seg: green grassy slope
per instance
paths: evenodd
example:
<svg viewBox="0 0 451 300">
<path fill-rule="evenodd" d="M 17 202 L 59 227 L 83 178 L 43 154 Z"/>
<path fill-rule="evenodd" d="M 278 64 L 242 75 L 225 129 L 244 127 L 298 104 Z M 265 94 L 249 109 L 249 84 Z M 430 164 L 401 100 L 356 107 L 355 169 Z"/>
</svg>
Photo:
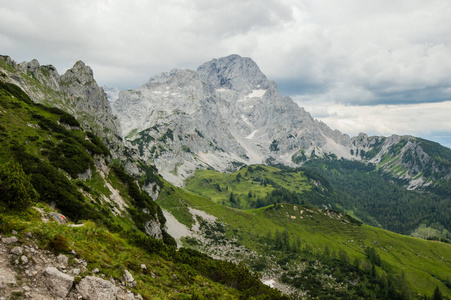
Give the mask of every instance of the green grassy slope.
<svg viewBox="0 0 451 300">
<path fill-rule="evenodd" d="M 312 254 L 321 256 L 325 250 L 326 246 L 331 253 L 339 253 L 345 251 L 351 263 L 357 259 L 369 263 L 365 253 L 366 248 L 374 248 L 382 261 L 381 266 L 376 266 L 376 270 L 379 275 L 384 274 L 399 278 L 404 274 L 409 286 L 416 294 L 426 294 L 431 295 L 436 286 L 440 288 L 444 295 L 451 296 L 451 289 L 446 284 L 451 272 L 451 244 L 423 240 L 398 234 L 370 226 L 364 225 L 352 218 L 333 210 L 321 210 L 311 207 L 289 204 L 283 204 L 255 209 L 241 210 L 224 206 L 188 191 L 171 187 L 167 183 L 159 201 L 160 205 L 171 212 L 179 221 L 189 226 L 193 224 L 188 211 L 187 206 L 202 210 L 216 217 L 225 224 L 226 234 L 230 239 L 237 238 L 240 243 L 264 257 L 262 261 L 269 261 L 273 255 L 278 260 L 288 259 L 294 265 L 301 263 L 305 258 Z M 300 239 L 301 252 L 285 251 L 274 251 L 268 244 L 268 231 L 274 238 L 276 231 L 283 232 L 286 228 L 290 243 Z M 256 261 L 249 260 L 247 264 L 252 265 Z"/>
<path fill-rule="evenodd" d="M 202 275 L 193 267 L 185 263 L 179 262 L 175 252 L 172 253 L 161 244 L 162 250 L 149 251 L 131 241 L 130 236 L 125 233 L 112 233 L 90 221 L 86 222 L 83 227 L 72 227 L 60 225 L 55 222 L 43 223 L 40 219 L 40 214 L 32 209 L 19 213 L 0 213 L 0 233 L 7 234 L 16 229 L 19 240 L 26 240 L 25 232 L 31 232 L 39 248 L 67 255 L 71 261 L 76 258 L 87 261 L 87 270 L 80 274 L 78 278 L 91 275 L 92 269 L 99 268 L 99 273 L 116 280 L 121 281 L 125 269 L 129 270 L 137 282 L 137 286 L 132 288 L 133 292 L 141 294 L 144 299 L 192 299 L 192 296 L 196 296 L 200 299 L 237 299 L 242 294 L 236 289 L 214 281 Z M 59 239 L 58 249 L 51 243 L 57 236 L 64 237 Z M 39 205 L 46 210 L 51 209 L 44 205 Z M 147 269 L 143 270 L 140 265 L 145 264 Z M 73 250 L 76 254 L 70 253 L 69 250 Z M 68 250 L 61 250 L 66 246 Z"/>
<path fill-rule="evenodd" d="M 309 204 L 321 207 L 325 206 L 345 211 L 368 224 L 404 234 L 411 234 L 415 231 L 419 237 L 442 240 L 451 238 L 450 234 L 451 214 L 450 197 L 429 192 L 408 191 L 392 178 L 380 172 L 372 165 L 366 165 L 360 162 L 343 160 L 326 160 L 318 159 L 306 163 L 305 168 L 278 168 L 270 166 L 247 166 L 236 172 L 229 174 L 225 174 L 210 170 L 197 170 L 194 175 L 186 180 L 184 188 L 197 194 L 208 198 L 217 203 L 236 208 L 245 209 L 262 207 L 273 203 L 284 202 L 295 204 Z M 417 228 L 426 228 L 426 230 L 417 230 Z"/>
<path fill-rule="evenodd" d="M 39 194 L 38 200 L 54 205 L 74 221 L 92 219 L 111 228 L 131 228 L 135 225 L 127 218 L 128 212 L 112 201 L 105 201 L 110 197 L 112 192 L 106 185 L 107 184 L 122 192 L 123 200 L 133 208 L 133 199 L 121 185 L 116 183 L 117 177 L 114 172 L 100 173 L 95 164 L 101 162 L 107 164 L 111 160 L 109 151 L 96 136 L 81 129 L 80 124 L 70 115 L 58 109 L 41 105 L 35 103 L 15 85 L 0 83 L 0 163 L 18 163 L 27 175 L 28 179 Z M 113 207 L 118 211 L 124 218 L 114 216 L 112 212 Z"/>
<path fill-rule="evenodd" d="M 125 268 L 130 269 L 138 283 L 136 290 L 147 299 L 234 299 L 251 296 L 275 299 L 283 298 L 279 292 L 264 285 L 249 271 L 232 263 L 215 260 L 195 251 L 184 249 L 176 250 L 173 239 L 164 232 L 165 220 L 159 206 L 138 186 L 137 182 L 158 178 L 151 167 L 145 168 L 146 178 L 135 178 L 125 172 L 119 163 L 113 162 L 108 150 L 96 136 L 81 129 L 80 124 L 70 115 L 58 109 L 36 104 L 17 86 L 0 82 L 0 192 L 0 233 L 8 237 L 14 229 L 20 238 L 24 237 L 26 232 L 31 232 L 41 248 L 50 249 L 54 238 L 62 235 L 62 240 L 88 262 L 88 269 L 100 268 L 101 273 L 119 279 Z M 37 205 L 47 211 L 54 210 L 64 214 L 70 222 L 85 223 L 80 227 L 59 226 L 53 222 L 43 223 L 30 205 Z M 4 198 L 3 192 L 13 185 L 11 174 L 24 181 L 27 190 L 37 190 L 36 204 L 24 200 L 23 194 L 16 193 Z M 161 240 L 146 235 L 144 225 L 148 220 L 158 222 L 163 235 Z M 142 262 L 149 266 L 154 275 L 142 271 L 139 266 Z M 12 174 L 7 166 L 14 166 L 17 171 Z"/>
<path fill-rule="evenodd" d="M 252 165 L 246 166 L 235 172 L 230 174 L 226 174 L 211 170 L 196 170 L 195 175 L 187 179 L 185 183 L 185 188 L 190 191 L 210 199 L 214 202 L 237 208 L 245 209 L 265 206 L 282 198 L 286 203 L 289 197 L 292 203 L 300 204 L 303 202 L 315 202 L 319 199 L 327 198 L 329 191 L 328 183 L 322 178 L 306 169 L 301 168 L 293 169 L 282 169 L 270 166 Z"/>
</svg>

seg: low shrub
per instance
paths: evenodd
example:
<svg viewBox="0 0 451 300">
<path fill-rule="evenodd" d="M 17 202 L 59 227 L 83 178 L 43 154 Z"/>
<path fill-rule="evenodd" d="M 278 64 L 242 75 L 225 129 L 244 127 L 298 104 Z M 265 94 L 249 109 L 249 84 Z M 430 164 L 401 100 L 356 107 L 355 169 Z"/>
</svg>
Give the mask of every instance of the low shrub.
<svg viewBox="0 0 451 300">
<path fill-rule="evenodd" d="M 56 234 L 49 242 L 49 248 L 53 251 L 57 253 L 66 253 L 70 251 L 70 249 L 67 242 L 67 238 L 59 234 Z"/>
</svg>

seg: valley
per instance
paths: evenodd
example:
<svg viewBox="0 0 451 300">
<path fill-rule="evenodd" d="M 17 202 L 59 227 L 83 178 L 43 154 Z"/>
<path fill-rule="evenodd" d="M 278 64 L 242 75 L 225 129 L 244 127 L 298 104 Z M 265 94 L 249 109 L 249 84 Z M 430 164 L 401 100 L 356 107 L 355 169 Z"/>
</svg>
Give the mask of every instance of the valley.
<svg viewBox="0 0 451 300">
<path fill-rule="evenodd" d="M 109 99 L 93 78 L 93 71 L 81 61 L 61 76 L 52 66 L 40 66 L 37 61 L 19 64 L 4 55 L 0 60 L 0 187 L 3 193 L 0 204 L 0 230 L 3 250 L 9 259 L 0 261 L 1 288 L 0 297 L 56 297 L 56 292 L 27 273 L 44 279 L 50 267 L 56 266 L 59 272 L 74 278 L 63 299 L 75 299 L 83 293 L 81 282 L 93 277 L 110 281 L 118 299 L 268 299 L 305 299 L 327 297 L 366 299 L 423 298 L 439 293 L 444 297 L 451 297 L 450 210 L 451 150 L 433 142 L 410 136 L 370 137 L 363 133 L 351 138 L 314 119 L 290 99 L 279 94 L 276 84 L 268 79 L 251 59 L 233 55 L 205 63 L 196 70 L 175 70 L 155 76 L 139 89 L 119 92 L 117 99 Z M 52 214 L 63 215 L 71 227 L 50 219 Z M 68 264 L 58 265 L 59 254 L 67 256 Z M 16 252 L 26 256 L 15 258 Z"/>
</svg>

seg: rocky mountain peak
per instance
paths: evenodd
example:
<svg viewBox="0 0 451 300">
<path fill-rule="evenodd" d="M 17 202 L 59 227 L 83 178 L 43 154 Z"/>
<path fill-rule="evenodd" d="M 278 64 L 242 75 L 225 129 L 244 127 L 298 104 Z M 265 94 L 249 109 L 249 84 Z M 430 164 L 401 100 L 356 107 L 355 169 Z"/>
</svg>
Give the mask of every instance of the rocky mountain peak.
<svg viewBox="0 0 451 300">
<path fill-rule="evenodd" d="M 95 82 L 92 69 L 88 66 L 86 66 L 84 62 L 80 61 L 77 61 L 72 68 L 67 70 L 66 73 L 61 76 L 62 81 L 67 83 L 74 82 L 74 80 L 80 83 L 81 84 L 86 84 L 97 85 Z"/>
<path fill-rule="evenodd" d="M 113 117 L 111 108 L 107 96 L 102 88 L 97 83 L 94 78 L 92 69 L 83 62 L 81 61 L 77 61 L 72 68 L 67 70 L 60 78 L 60 86 L 61 90 L 70 96 L 70 100 L 78 112 L 83 112 L 88 115 L 94 116 L 98 123 L 102 124 L 102 126 L 109 129 L 108 140 L 116 140 L 121 131 L 119 122 Z M 95 133 L 101 135 L 104 129 L 100 128 L 91 128 Z"/>
<path fill-rule="evenodd" d="M 199 76 L 197 75 L 195 71 L 191 70 L 183 69 L 174 69 L 169 72 L 164 72 L 157 75 L 151 77 L 145 86 L 150 87 L 158 85 L 162 85 L 162 84 L 170 86 L 175 84 L 176 85 L 184 85 L 193 81 L 194 80 L 200 80 Z"/>
<path fill-rule="evenodd" d="M 270 82 L 257 65 L 251 58 L 244 57 L 234 54 L 229 56 L 217 59 L 214 59 L 201 65 L 196 72 L 202 79 L 210 84 L 215 88 L 224 88 L 246 93 L 249 93 L 257 89 L 267 89 L 270 84 Z"/>
<path fill-rule="evenodd" d="M 1 60 L 15 69 L 0 67 L 2 74 L 2 80 L 19 86 L 36 102 L 54 106 L 64 110 L 74 115 L 83 126 L 101 137 L 111 146 L 122 143 L 120 137 L 121 132 L 119 123 L 113 115 L 106 95 L 101 87 L 99 87 L 94 78 L 92 69 L 81 61 L 76 62 L 73 67 L 60 76 L 56 68 L 51 65 L 42 65 L 35 59 L 17 64 L 9 56 L 0 56 Z M 40 84 L 35 84 L 37 80 Z"/>
<path fill-rule="evenodd" d="M 35 71 L 40 68 L 40 63 L 35 59 L 34 59 L 29 62 L 23 62 L 18 65 L 19 69 L 23 71 L 26 71 L 31 72 Z"/>
<path fill-rule="evenodd" d="M 269 159 L 291 165 L 292 156 L 301 149 L 305 149 L 308 155 L 314 148 L 327 146 L 327 152 L 337 152 L 344 157 L 349 152 L 344 145 L 350 137 L 342 137 L 339 132 L 334 132 L 324 124 L 320 124 L 288 97 L 281 97 L 274 82 L 268 80 L 253 60 L 236 55 L 231 55 L 226 57 L 212 60 L 203 64 L 195 71 L 177 69 L 151 77 L 149 81 L 139 89 L 123 91 L 113 105 L 113 110 L 120 120 L 124 134 L 131 144 L 137 148 L 140 158 L 153 161 L 166 179 L 178 185 L 197 168 L 212 168 L 223 171 L 236 169 L 239 165 L 262 163 Z"/>
<path fill-rule="evenodd" d="M 81 74 L 83 74 L 88 78 L 94 79 L 94 75 L 93 70 L 82 61 L 81 60 L 76 62 L 71 70 L 74 72 Z"/>
</svg>

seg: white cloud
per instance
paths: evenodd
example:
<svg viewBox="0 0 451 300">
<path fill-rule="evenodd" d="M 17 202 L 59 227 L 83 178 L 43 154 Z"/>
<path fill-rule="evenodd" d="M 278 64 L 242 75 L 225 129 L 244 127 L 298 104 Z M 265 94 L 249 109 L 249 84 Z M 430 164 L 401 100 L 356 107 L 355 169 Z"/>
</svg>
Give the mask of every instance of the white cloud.
<svg viewBox="0 0 451 300">
<path fill-rule="evenodd" d="M 451 147 L 451 120 L 449 117 L 451 110 L 451 101 L 435 103 L 429 103 L 397 105 L 358 106 L 354 105 L 334 104 L 327 102 L 306 101 L 294 98 L 297 104 L 303 107 L 312 114 L 312 116 L 322 121 L 332 128 L 337 129 L 352 136 L 357 136 L 360 132 L 364 132 L 370 135 L 378 135 L 387 136 L 392 134 L 405 135 L 411 135 L 424 138 L 437 140 L 447 147 Z"/>
<path fill-rule="evenodd" d="M 234 53 L 253 58 L 267 76 L 279 84 L 282 94 L 294 96 L 303 101 L 329 102 L 332 106 L 338 103 L 351 105 L 408 104 L 446 101 L 451 99 L 451 1 L 445 0 L 366 0 L 344 0 L 340 1 L 320 0 L 233 0 L 151 1 L 137 0 L 91 0 L 71 1 L 49 0 L 0 0 L 0 52 L 20 61 L 36 58 L 43 64 L 53 64 L 62 73 L 80 59 L 92 67 L 99 85 L 117 86 L 122 89 L 139 87 L 152 75 L 175 68 L 187 68 L 194 69 L 205 61 Z M 442 128 L 448 133 L 451 129 Z"/>
</svg>

